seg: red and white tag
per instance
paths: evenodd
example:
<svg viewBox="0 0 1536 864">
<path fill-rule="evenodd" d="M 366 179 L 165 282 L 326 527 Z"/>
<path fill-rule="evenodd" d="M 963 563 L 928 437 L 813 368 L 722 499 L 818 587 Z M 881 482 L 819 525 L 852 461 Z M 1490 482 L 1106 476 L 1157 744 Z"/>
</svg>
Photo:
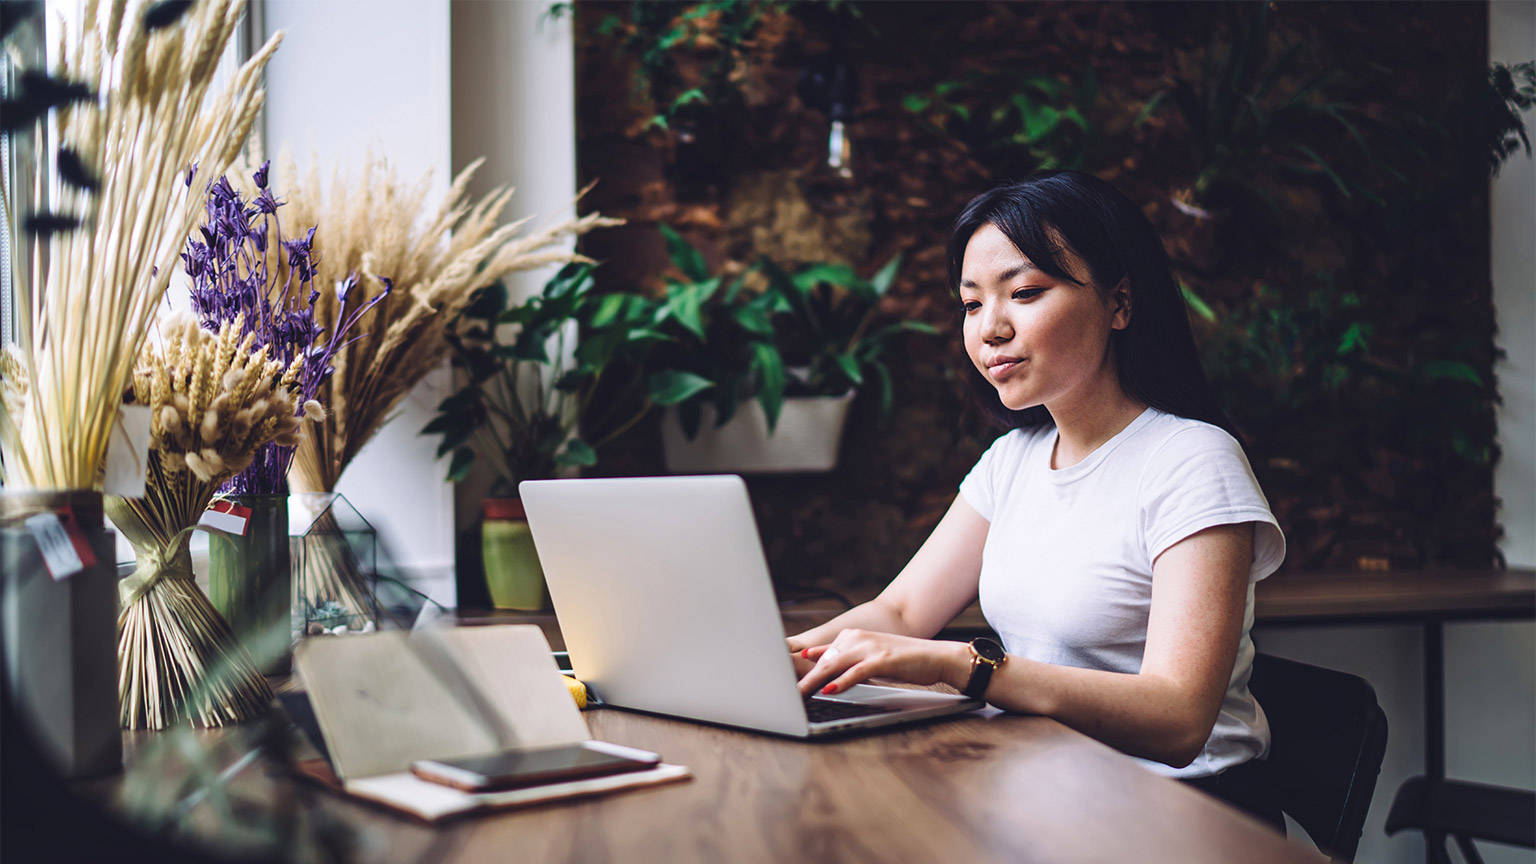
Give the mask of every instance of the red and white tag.
<svg viewBox="0 0 1536 864">
<path fill-rule="evenodd" d="M 24 520 L 24 525 L 37 544 L 51 577 L 56 581 L 62 581 L 97 563 L 87 540 L 79 530 L 71 512 L 65 511 L 41 513 Z"/>
<path fill-rule="evenodd" d="M 244 537 L 252 511 L 250 508 L 239 505 L 227 499 L 222 499 L 213 502 L 198 521 L 200 525 Z"/>
</svg>

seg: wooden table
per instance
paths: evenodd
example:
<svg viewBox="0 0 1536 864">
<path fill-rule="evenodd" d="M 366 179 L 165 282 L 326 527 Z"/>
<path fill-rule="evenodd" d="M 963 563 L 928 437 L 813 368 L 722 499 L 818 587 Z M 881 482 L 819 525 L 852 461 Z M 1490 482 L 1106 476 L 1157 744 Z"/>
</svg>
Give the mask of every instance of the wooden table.
<svg viewBox="0 0 1536 864">
<path fill-rule="evenodd" d="M 366 826 L 388 861 L 711 862 L 926 862 L 951 860 L 973 862 L 1319 862 L 1320 857 L 1201 792 L 1153 775 L 1111 749 L 1048 719 L 995 712 L 840 740 L 810 743 L 601 708 L 584 714 L 594 737 L 656 751 L 695 772 L 692 781 L 583 801 L 467 818 L 433 827 L 335 797 L 327 800 Z"/>
<path fill-rule="evenodd" d="M 365 860 L 395 862 L 566 861 L 767 862 L 1107 862 L 1320 862 L 1322 857 L 1281 837 L 1272 828 L 1192 788 L 1155 775 L 1114 750 L 1047 718 L 1006 714 L 991 708 L 966 716 L 814 743 L 605 708 L 583 713 L 593 737 L 660 752 L 667 761 L 691 768 L 691 781 L 586 800 L 477 816 L 431 825 L 330 792 L 306 794 L 313 804 L 357 827 Z M 488 623 L 540 623 L 558 646 L 560 637 L 553 616 L 523 613 L 463 616 Z M 254 778 L 247 769 L 243 778 L 272 796 L 291 796 L 297 779 Z M 827 610 L 788 610 L 784 616 L 788 631 L 812 626 L 827 617 Z M 94 798 L 113 798 L 120 779 L 91 783 Z M 159 733 L 128 733 L 133 745 Z M 128 747 L 130 761 L 140 747 Z"/>
</svg>

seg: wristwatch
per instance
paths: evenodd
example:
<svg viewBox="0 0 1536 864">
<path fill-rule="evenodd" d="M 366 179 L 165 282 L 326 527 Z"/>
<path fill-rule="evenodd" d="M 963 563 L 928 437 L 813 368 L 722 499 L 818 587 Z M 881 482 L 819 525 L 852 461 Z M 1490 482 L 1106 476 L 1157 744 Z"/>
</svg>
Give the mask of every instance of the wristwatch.
<svg viewBox="0 0 1536 864">
<path fill-rule="evenodd" d="M 971 673 L 963 693 L 967 698 L 981 699 L 988 687 L 994 670 L 1002 665 L 1007 659 L 1006 653 L 1001 645 L 994 640 L 986 637 L 979 637 L 968 643 L 972 656 Z"/>
</svg>

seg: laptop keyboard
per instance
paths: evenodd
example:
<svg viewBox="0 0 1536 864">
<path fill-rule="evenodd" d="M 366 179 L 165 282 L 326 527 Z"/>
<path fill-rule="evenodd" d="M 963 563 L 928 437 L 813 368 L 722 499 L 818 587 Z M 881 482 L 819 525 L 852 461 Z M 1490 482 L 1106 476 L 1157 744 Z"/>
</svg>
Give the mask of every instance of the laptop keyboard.
<svg viewBox="0 0 1536 864">
<path fill-rule="evenodd" d="M 805 707 L 809 722 L 813 723 L 826 722 L 879 714 L 890 713 L 898 709 L 868 704 L 818 698 L 814 697 L 805 701 Z"/>
</svg>

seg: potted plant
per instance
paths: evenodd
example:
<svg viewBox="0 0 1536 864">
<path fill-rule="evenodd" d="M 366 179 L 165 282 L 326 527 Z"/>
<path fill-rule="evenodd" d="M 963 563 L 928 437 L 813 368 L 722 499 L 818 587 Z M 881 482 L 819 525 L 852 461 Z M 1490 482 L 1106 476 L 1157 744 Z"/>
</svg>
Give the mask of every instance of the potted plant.
<svg viewBox="0 0 1536 864">
<path fill-rule="evenodd" d="M 858 389 L 869 382 L 877 394 L 881 416 L 889 415 L 893 387 L 883 356 L 892 339 L 905 332 L 935 332 L 920 322 L 882 320 L 877 308 L 900 266 L 900 255 L 889 260 L 872 279 L 864 279 L 846 265 L 813 263 L 792 274 L 765 258 L 722 289 L 723 277 L 708 277 L 702 254 L 673 231 L 662 225 L 673 264 L 686 281 L 669 276 L 666 296 L 656 303 L 651 326 L 670 339 L 649 356 L 655 370 L 647 382 L 653 401 L 670 407 L 663 419 L 663 441 L 668 469 L 678 472 L 774 472 L 823 471 L 833 469 L 848 408 Z M 756 293 L 743 288 L 753 270 L 763 273 L 766 287 Z"/>
<path fill-rule="evenodd" d="M 536 609 L 545 608 L 543 577 L 516 489 L 521 480 L 553 478 L 563 467 L 594 465 L 599 448 L 638 422 L 650 408 L 649 400 L 623 398 L 640 391 L 639 355 L 660 336 L 642 325 L 647 308 L 641 298 L 621 293 L 599 296 L 593 292 L 592 266 L 573 262 L 548 281 L 540 294 L 510 307 L 505 285 L 494 283 L 459 315 L 447 335 L 456 363 L 466 371 L 469 380 L 440 404 L 436 415 L 421 433 L 442 435 L 438 456 L 451 455 L 448 480 L 461 481 L 478 461 L 495 473 L 494 494 L 483 503 L 482 556 L 492 603 L 499 608 Z M 572 346 L 579 327 L 581 344 Z"/>
</svg>

